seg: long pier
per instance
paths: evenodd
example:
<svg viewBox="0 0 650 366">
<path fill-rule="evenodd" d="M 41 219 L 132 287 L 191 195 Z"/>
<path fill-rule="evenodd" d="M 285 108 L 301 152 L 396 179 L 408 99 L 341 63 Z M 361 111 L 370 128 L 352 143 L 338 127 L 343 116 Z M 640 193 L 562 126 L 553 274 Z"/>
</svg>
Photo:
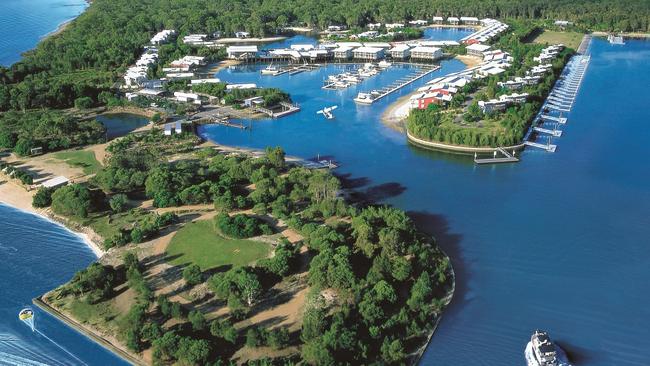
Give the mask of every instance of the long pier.
<svg viewBox="0 0 650 366">
<path fill-rule="evenodd" d="M 440 69 L 442 67 L 437 65 L 426 69 L 418 71 L 411 75 L 400 79 L 393 83 L 388 86 L 376 91 L 379 94 L 374 97 L 363 101 L 355 98 L 355 102 L 363 104 L 371 104 L 389 95 L 414 82 Z"/>
</svg>

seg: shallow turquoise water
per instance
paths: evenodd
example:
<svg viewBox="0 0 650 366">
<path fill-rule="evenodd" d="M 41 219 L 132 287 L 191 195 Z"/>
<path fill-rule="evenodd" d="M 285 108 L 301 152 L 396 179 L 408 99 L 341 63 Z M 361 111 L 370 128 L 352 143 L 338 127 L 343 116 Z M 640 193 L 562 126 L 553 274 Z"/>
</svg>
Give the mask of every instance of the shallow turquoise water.
<svg viewBox="0 0 650 366">
<path fill-rule="evenodd" d="M 340 71 L 341 66 L 330 66 L 311 73 L 273 77 L 259 75 L 258 67 L 222 70 L 216 76 L 230 82 L 250 82 L 286 89 L 304 110 L 282 119 L 253 122 L 253 130 L 245 131 L 219 126 L 203 126 L 201 135 L 223 144 L 262 148 L 269 145 L 283 146 L 289 154 L 310 157 L 329 155 L 342 166 L 336 172 L 369 198 L 397 206 L 411 213 L 423 229 L 432 232 L 450 255 L 458 276 L 456 295 L 421 363 L 428 365 L 524 365 L 523 350 L 534 328 L 544 328 L 563 346 L 578 365 L 650 365 L 650 329 L 646 323 L 650 316 L 650 245 L 650 170 L 647 163 L 650 120 L 647 65 L 650 60 L 650 42 L 630 40 L 626 46 L 613 46 L 598 38 L 591 44 L 592 59 L 563 136 L 553 142 L 559 146 L 555 154 L 527 149 L 520 164 L 476 167 L 470 157 L 426 151 L 407 144 L 403 135 L 382 125 L 378 117 L 399 93 L 370 106 L 358 106 L 351 100 L 357 92 L 384 85 L 409 71 L 396 68 L 345 91 L 324 91 L 319 88 L 325 76 Z M 320 108 L 336 103 L 335 120 L 329 121 L 314 113 Z M 443 62 L 444 74 L 464 67 L 456 61 Z"/>
<path fill-rule="evenodd" d="M 0 0 L 0 65 L 7 66 L 19 60 L 22 53 L 35 47 L 36 43 L 45 35 L 57 29 L 58 25 L 79 15 L 88 6 L 84 0 Z"/>
</svg>

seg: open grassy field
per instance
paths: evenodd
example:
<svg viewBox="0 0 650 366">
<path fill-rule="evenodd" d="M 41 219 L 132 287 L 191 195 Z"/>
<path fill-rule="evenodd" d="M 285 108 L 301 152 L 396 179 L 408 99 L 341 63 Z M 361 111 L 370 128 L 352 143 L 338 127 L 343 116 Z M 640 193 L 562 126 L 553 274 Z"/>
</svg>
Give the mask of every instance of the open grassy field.
<svg viewBox="0 0 650 366">
<path fill-rule="evenodd" d="M 59 160 L 65 161 L 69 165 L 75 167 L 79 167 L 83 169 L 84 174 L 88 175 L 97 173 L 100 168 L 101 170 L 101 165 L 96 159 L 94 154 L 90 151 L 77 150 L 79 151 L 64 151 L 53 154 L 53 157 Z"/>
<path fill-rule="evenodd" d="M 199 265 L 203 271 L 205 270 L 225 265 L 241 266 L 246 265 L 269 255 L 271 248 L 269 244 L 250 240 L 228 239 L 218 235 L 215 231 L 211 220 L 188 223 L 175 234 L 166 251 L 172 265 L 182 265 L 192 263 Z"/>
<path fill-rule="evenodd" d="M 561 43 L 570 48 L 577 49 L 583 37 L 583 33 L 573 32 L 565 32 L 544 30 L 544 31 L 534 38 L 533 42 L 541 44 L 556 44 Z"/>
</svg>

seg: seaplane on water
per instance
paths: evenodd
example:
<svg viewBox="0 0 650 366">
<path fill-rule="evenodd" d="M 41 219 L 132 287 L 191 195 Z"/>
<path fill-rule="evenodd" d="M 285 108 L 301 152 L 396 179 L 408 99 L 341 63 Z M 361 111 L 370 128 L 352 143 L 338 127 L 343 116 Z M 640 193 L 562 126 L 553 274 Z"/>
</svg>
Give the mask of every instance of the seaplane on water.
<svg viewBox="0 0 650 366">
<path fill-rule="evenodd" d="M 321 114 L 327 119 L 333 119 L 334 117 L 332 111 L 336 109 L 337 107 L 335 104 L 334 106 L 328 107 L 325 108 L 316 112 L 317 114 Z"/>
</svg>

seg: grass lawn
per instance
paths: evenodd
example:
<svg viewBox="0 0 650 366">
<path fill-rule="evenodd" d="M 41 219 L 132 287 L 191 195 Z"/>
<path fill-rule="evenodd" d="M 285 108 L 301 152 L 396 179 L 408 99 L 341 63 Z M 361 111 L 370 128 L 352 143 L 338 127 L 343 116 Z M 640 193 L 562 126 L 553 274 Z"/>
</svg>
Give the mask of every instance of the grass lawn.
<svg viewBox="0 0 650 366">
<path fill-rule="evenodd" d="M 545 30 L 537 36 L 533 41 L 535 43 L 546 44 L 544 43 L 553 44 L 561 43 L 570 48 L 577 49 L 581 42 L 583 37 L 583 33 L 573 32 L 565 32 Z"/>
<path fill-rule="evenodd" d="M 206 220 L 189 223 L 179 230 L 174 236 L 167 249 L 167 254 L 170 258 L 170 264 L 177 265 L 192 263 L 199 265 L 202 271 L 224 265 L 243 266 L 269 255 L 271 248 L 269 244 L 250 240 L 232 239 L 227 239 L 219 235 L 214 231 L 212 220 Z"/>
<path fill-rule="evenodd" d="M 64 161 L 69 165 L 75 167 L 81 167 L 85 175 L 93 174 L 97 173 L 101 168 L 101 164 L 96 160 L 94 153 L 89 151 L 78 150 L 76 151 L 66 151 L 60 152 L 53 154 L 54 158 Z"/>
</svg>

